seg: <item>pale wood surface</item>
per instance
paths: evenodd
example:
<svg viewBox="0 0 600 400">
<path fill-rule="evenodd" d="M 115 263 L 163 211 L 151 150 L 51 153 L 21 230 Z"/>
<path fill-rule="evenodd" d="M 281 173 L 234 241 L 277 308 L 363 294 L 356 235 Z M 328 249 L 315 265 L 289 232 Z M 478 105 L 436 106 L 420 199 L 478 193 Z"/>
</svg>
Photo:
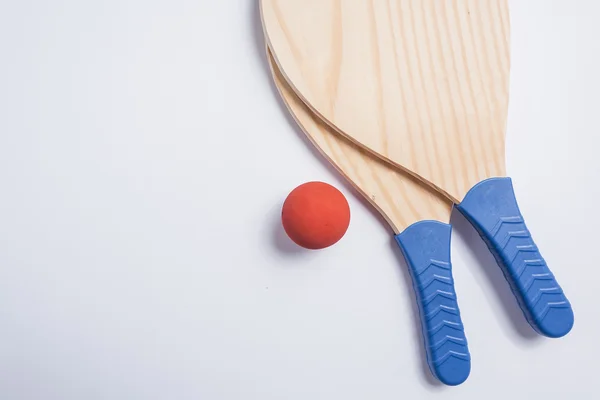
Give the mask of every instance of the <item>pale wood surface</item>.
<svg viewBox="0 0 600 400">
<path fill-rule="evenodd" d="M 388 163 L 382 161 L 334 131 L 311 111 L 297 96 L 287 83 L 274 63 L 270 51 L 267 51 L 275 83 L 288 109 L 306 135 L 321 153 L 383 216 L 397 235 L 413 223 L 423 220 L 437 220 L 448 224 L 452 207 L 452 203 L 430 188 Z"/>
<path fill-rule="evenodd" d="M 508 106 L 508 92 L 510 63 L 509 44 L 510 28 L 507 0 L 261 0 L 263 23 L 267 40 L 281 72 L 302 100 L 332 127 L 386 160 L 413 173 L 457 203 L 474 184 L 485 178 L 505 175 L 504 138 Z"/>
</svg>

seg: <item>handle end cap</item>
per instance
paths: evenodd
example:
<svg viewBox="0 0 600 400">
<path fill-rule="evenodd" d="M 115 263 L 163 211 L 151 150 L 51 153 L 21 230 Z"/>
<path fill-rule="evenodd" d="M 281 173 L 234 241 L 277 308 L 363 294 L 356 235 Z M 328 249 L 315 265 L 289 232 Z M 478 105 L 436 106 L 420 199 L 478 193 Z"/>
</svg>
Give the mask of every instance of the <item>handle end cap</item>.
<svg viewBox="0 0 600 400">
<path fill-rule="evenodd" d="M 470 374 L 471 366 L 471 362 L 462 358 L 451 356 L 442 364 L 434 368 L 437 378 L 443 383 L 450 386 L 456 386 L 465 382 Z"/>
</svg>

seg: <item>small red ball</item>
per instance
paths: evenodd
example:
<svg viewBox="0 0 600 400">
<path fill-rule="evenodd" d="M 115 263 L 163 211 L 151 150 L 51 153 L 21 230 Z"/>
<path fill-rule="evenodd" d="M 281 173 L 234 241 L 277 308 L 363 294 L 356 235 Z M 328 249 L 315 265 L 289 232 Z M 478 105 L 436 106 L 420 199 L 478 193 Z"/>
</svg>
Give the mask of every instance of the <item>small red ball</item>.
<svg viewBox="0 0 600 400">
<path fill-rule="evenodd" d="M 338 242 L 344 235 L 348 228 L 350 220 L 350 207 L 345 197 L 337 188 L 322 182 L 308 182 L 297 187 L 287 196 L 282 209 L 282 223 L 285 231 L 292 241 L 302 247 L 313 250 L 326 248 Z"/>
</svg>

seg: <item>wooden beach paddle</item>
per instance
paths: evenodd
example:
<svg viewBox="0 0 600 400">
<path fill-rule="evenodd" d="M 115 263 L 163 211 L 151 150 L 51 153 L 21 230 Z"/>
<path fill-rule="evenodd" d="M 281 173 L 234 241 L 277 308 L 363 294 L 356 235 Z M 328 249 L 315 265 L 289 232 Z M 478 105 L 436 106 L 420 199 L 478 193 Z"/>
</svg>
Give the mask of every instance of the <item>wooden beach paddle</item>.
<svg viewBox="0 0 600 400">
<path fill-rule="evenodd" d="M 504 141 L 507 115 L 510 62 L 509 40 L 510 30 L 507 0 L 386 0 L 358 1 L 318 0 L 261 0 L 263 24 L 267 41 L 279 69 L 296 94 L 317 115 L 335 130 L 381 159 L 413 175 L 451 200 L 478 231 L 494 255 L 531 326 L 540 333 L 550 337 L 561 337 L 571 330 L 574 320 L 572 308 L 535 244 L 518 207 L 511 179 L 506 177 Z"/>
<path fill-rule="evenodd" d="M 451 227 L 448 223 L 453 204 L 429 188 L 420 184 L 408 175 L 383 162 L 334 132 L 314 114 L 295 94 L 281 75 L 269 54 L 275 83 L 288 109 L 309 139 L 327 160 L 378 210 L 394 231 L 396 240 L 406 260 L 411 275 L 419 309 L 428 364 L 433 375 L 447 385 L 458 385 L 466 380 L 470 372 L 470 355 L 455 292 L 450 255 Z"/>
</svg>

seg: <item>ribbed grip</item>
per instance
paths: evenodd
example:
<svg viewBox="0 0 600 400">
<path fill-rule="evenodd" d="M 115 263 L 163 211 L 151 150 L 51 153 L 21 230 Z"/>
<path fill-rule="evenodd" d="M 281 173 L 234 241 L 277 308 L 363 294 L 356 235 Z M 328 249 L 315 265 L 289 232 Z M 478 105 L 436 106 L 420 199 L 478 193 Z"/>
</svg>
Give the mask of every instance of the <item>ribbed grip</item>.
<svg viewBox="0 0 600 400">
<path fill-rule="evenodd" d="M 469 375 L 471 367 L 470 355 L 455 292 L 450 255 L 451 226 L 435 221 L 422 221 L 412 225 L 395 237 L 408 264 L 420 312 L 420 316 L 428 364 L 433 375 L 446 385 L 458 385 L 465 381 Z"/>
<path fill-rule="evenodd" d="M 551 272 L 533 240 L 518 207 L 511 178 L 491 178 L 476 185 L 469 191 L 457 208 L 471 223 L 477 230 L 495 257 L 514 293 L 525 316 L 532 327 L 541 334 L 554 338 L 566 335 L 573 328 L 574 316 L 571 305 Z"/>
</svg>

